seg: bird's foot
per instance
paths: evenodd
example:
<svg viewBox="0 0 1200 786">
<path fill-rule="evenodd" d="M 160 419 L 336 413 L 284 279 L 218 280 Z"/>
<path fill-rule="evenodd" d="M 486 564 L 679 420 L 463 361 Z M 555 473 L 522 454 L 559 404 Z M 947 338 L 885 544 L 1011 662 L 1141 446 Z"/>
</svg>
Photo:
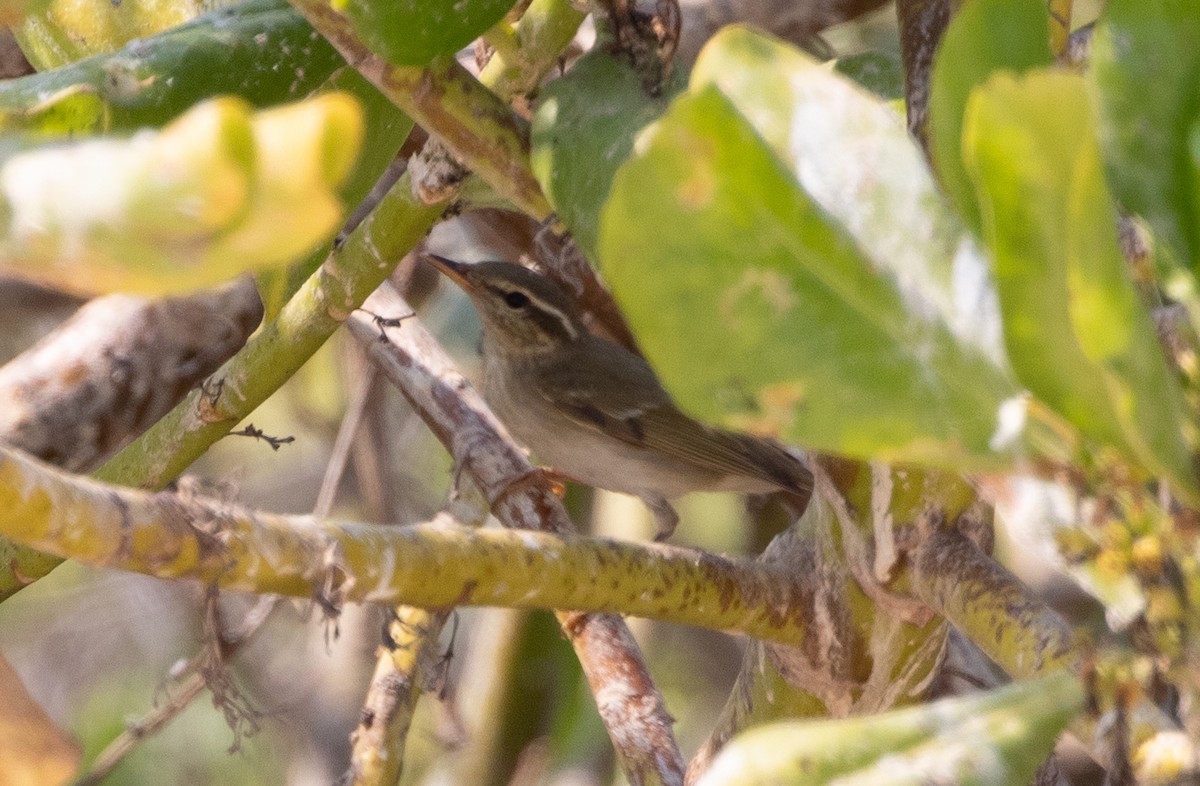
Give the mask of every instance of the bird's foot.
<svg viewBox="0 0 1200 786">
<path fill-rule="evenodd" d="M 642 497 L 643 501 L 654 515 L 656 523 L 656 530 L 654 536 L 654 542 L 662 542 L 667 540 L 674 532 L 679 522 L 679 515 L 665 497 Z"/>
<path fill-rule="evenodd" d="M 526 471 L 509 482 L 489 499 L 489 505 L 494 508 L 512 494 L 539 487 L 546 488 L 552 493 L 559 497 L 564 497 L 566 490 L 565 483 L 573 479 L 555 468 L 539 466 Z"/>
<path fill-rule="evenodd" d="M 532 473 L 541 477 L 542 481 L 546 483 L 555 494 L 560 497 L 566 496 L 566 482 L 574 482 L 574 478 L 559 470 L 553 467 L 547 466 L 537 466 Z"/>
</svg>

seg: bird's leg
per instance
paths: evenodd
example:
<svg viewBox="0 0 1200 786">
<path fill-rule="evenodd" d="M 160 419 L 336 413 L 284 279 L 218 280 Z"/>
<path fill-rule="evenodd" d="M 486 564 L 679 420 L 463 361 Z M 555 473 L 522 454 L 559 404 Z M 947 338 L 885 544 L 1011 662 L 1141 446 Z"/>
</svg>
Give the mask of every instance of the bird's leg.
<svg viewBox="0 0 1200 786">
<path fill-rule="evenodd" d="M 674 533 L 679 521 L 679 515 L 666 498 L 658 495 L 648 495 L 640 497 L 654 515 L 656 522 L 656 531 L 654 537 L 655 542 L 662 542 L 666 540 Z"/>
</svg>

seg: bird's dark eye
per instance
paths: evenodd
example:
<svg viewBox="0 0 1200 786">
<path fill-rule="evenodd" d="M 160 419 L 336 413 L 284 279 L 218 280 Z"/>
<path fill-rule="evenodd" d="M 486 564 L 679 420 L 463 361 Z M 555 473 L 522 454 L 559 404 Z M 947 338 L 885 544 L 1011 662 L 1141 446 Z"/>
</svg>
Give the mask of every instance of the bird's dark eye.
<svg viewBox="0 0 1200 786">
<path fill-rule="evenodd" d="M 512 308 L 517 309 L 525 307 L 529 302 L 528 296 L 521 292 L 517 291 L 511 291 L 506 294 L 504 299 L 507 305 Z"/>
</svg>

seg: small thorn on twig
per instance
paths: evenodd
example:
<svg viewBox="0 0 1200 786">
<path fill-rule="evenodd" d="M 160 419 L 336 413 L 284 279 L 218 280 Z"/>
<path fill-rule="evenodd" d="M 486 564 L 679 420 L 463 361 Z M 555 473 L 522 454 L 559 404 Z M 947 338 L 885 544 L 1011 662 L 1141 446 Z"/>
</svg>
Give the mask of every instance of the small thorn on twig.
<svg viewBox="0 0 1200 786">
<path fill-rule="evenodd" d="M 266 434 L 260 429 L 251 424 L 247 424 L 244 429 L 228 432 L 232 436 L 242 436 L 249 437 L 261 440 L 265 442 L 271 447 L 273 451 L 278 451 L 282 445 L 288 444 L 294 442 L 296 438 L 294 436 L 278 437 L 274 437 Z"/>
<path fill-rule="evenodd" d="M 396 317 L 386 317 L 361 308 L 359 310 L 371 316 L 373 322 L 380 331 L 379 339 L 382 343 L 387 341 L 386 329 L 391 328 L 400 327 L 404 320 L 412 318 L 416 316 L 416 312 L 411 312 L 407 314 Z"/>
</svg>

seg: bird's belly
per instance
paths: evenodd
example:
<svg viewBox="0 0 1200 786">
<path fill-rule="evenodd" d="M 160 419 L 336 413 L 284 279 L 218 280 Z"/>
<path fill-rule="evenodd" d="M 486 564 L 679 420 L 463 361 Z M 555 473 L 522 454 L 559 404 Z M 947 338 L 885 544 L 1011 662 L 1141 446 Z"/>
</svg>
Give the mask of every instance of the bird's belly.
<svg viewBox="0 0 1200 786">
<path fill-rule="evenodd" d="M 579 423 L 551 408 L 542 400 L 528 400 L 539 393 L 524 394 L 518 386 L 506 384 L 506 380 L 488 374 L 483 392 L 490 405 L 516 439 L 527 447 L 538 461 L 586 485 L 639 496 L 660 496 L 671 499 L 689 492 L 717 486 L 722 479 L 715 473 L 707 473 L 695 466 L 645 450 L 605 435 L 594 428 Z"/>
</svg>

